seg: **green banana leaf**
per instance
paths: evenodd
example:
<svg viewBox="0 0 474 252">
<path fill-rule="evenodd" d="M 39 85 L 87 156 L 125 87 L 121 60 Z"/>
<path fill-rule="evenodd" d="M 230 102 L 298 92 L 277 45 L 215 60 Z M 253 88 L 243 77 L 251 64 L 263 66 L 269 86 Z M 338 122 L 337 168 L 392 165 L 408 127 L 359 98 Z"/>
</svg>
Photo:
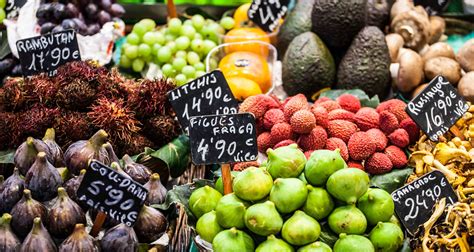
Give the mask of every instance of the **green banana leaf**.
<svg viewBox="0 0 474 252">
<path fill-rule="evenodd" d="M 152 157 L 158 159 L 162 161 L 166 164 L 170 171 L 170 175 L 174 178 L 181 176 L 187 168 L 189 162 L 190 148 L 189 137 L 185 135 L 180 136 L 158 150 L 148 154 Z M 152 151 L 151 149 L 147 149 L 148 152 Z"/>
<path fill-rule="evenodd" d="M 14 164 L 14 158 L 15 150 L 8 150 L 4 151 L 0 151 L 0 164 Z"/>
<path fill-rule="evenodd" d="M 336 90 L 329 90 L 321 93 L 319 97 L 327 97 L 334 100 L 336 99 L 343 94 L 351 94 L 357 97 L 360 101 L 362 106 L 365 107 L 369 107 L 376 108 L 380 103 L 379 97 L 376 95 L 371 98 L 363 91 L 359 89 L 343 90 L 345 89 L 338 89 Z"/>
<path fill-rule="evenodd" d="M 413 168 L 411 167 L 406 167 L 408 168 L 400 169 L 394 169 L 390 172 L 385 174 L 372 176 L 370 182 L 371 186 L 374 186 L 385 190 L 390 193 L 403 186 L 408 177 L 413 173 Z"/>
</svg>

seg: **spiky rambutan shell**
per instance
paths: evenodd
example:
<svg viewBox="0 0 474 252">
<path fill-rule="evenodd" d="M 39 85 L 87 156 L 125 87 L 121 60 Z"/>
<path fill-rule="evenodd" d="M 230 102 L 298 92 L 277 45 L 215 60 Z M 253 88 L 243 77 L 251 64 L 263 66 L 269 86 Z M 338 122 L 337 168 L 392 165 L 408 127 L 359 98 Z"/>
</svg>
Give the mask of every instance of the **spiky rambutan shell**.
<svg viewBox="0 0 474 252">
<path fill-rule="evenodd" d="M 116 145 L 118 148 L 117 152 L 119 156 L 126 154 L 130 155 L 135 155 L 143 152 L 146 146 L 147 147 L 154 148 L 158 147 L 150 140 L 144 136 L 140 134 L 133 134 L 130 143 L 125 144 L 125 142 L 121 142 Z"/>
<path fill-rule="evenodd" d="M 86 80 L 77 78 L 70 81 L 66 81 L 66 83 L 60 83 L 60 88 L 58 92 L 56 97 L 58 105 L 62 107 L 70 110 L 79 111 L 83 111 L 93 103 L 96 97 L 97 90 Z"/>
<path fill-rule="evenodd" d="M 116 68 L 112 68 L 110 71 L 106 69 L 98 69 L 98 75 L 97 82 L 99 83 L 98 90 L 99 96 L 104 96 L 110 99 L 122 99 L 126 100 L 130 91 L 127 84 L 132 83 L 135 87 L 134 81 L 130 80 L 126 81 L 124 77 L 120 75 L 120 74 Z M 126 86 L 122 84 L 126 82 Z"/>
<path fill-rule="evenodd" d="M 180 134 L 180 128 L 179 124 L 173 117 L 165 115 L 166 116 L 157 116 L 149 119 L 144 122 L 144 127 L 142 131 L 146 137 L 153 141 L 156 146 L 161 146 L 169 142 L 175 138 Z"/>
<path fill-rule="evenodd" d="M 159 115 L 163 115 L 167 114 L 171 107 L 168 100 L 167 95 L 166 97 L 167 92 L 175 88 L 175 85 L 169 80 L 165 78 L 159 78 L 161 79 L 149 80 L 141 80 L 140 84 L 135 88 L 133 90 L 131 94 L 129 94 L 127 104 L 135 111 L 138 118 L 148 118 Z"/>
<path fill-rule="evenodd" d="M 140 130 L 141 123 L 136 119 L 133 111 L 127 106 L 126 106 L 122 100 L 110 100 L 106 98 L 100 98 L 95 103 L 87 114 L 92 124 L 97 127 L 104 130 L 109 133 L 113 143 L 123 142 L 127 144 L 132 142 L 132 136 Z"/>
<path fill-rule="evenodd" d="M 0 149 L 5 149 L 11 147 L 11 148 L 16 147 L 13 143 L 15 139 L 15 135 L 19 134 L 20 133 L 16 128 L 17 123 L 16 122 L 17 118 L 15 114 L 14 113 L 6 112 L 0 112 Z"/>
<path fill-rule="evenodd" d="M 98 129 L 92 125 L 88 118 L 86 113 L 77 112 L 65 110 L 62 110 L 60 116 L 56 119 L 54 127 L 56 131 L 56 142 L 64 149 L 74 142 L 81 140 L 89 139 Z"/>
<path fill-rule="evenodd" d="M 34 95 L 33 88 L 30 83 L 26 81 L 22 78 L 7 78 L 4 83 L 3 87 L 2 97 L 0 98 L 1 102 L 6 109 L 10 111 L 18 111 L 27 107 L 27 105 L 32 103 L 37 99 L 37 95 Z"/>
<path fill-rule="evenodd" d="M 25 137 L 31 136 L 37 138 L 43 137 L 45 131 L 50 128 L 54 125 L 55 119 L 60 114 L 59 109 L 55 108 L 49 108 L 39 102 L 30 109 L 23 112 L 19 115 L 19 123 L 18 127 L 20 130 L 22 137 L 27 138 Z"/>
<path fill-rule="evenodd" d="M 71 80 L 76 78 L 80 78 L 86 81 L 90 82 L 96 80 L 99 69 L 105 69 L 104 67 L 100 67 L 97 65 L 89 61 L 74 61 L 65 64 L 58 68 L 56 78 L 60 83 L 67 79 Z"/>
<path fill-rule="evenodd" d="M 30 77 L 28 81 L 33 88 L 34 93 L 36 94 L 40 103 L 43 103 L 49 105 L 55 105 L 55 101 L 56 95 L 59 90 L 59 84 L 51 78 L 49 77 L 44 73 L 43 74 L 37 75 Z"/>
</svg>

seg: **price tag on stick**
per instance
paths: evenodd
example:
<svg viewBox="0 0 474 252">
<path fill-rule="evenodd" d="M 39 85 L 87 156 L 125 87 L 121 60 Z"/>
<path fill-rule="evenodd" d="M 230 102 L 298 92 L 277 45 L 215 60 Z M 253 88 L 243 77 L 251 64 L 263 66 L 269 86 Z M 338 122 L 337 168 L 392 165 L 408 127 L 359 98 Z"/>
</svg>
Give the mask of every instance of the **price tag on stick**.
<svg viewBox="0 0 474 252">
<path fill-rule="evenodd" d="M 238 103 L 235 99 L 225 78 L 221 71 L 215 70 L 198 78 L 187 84 L 168 92 L 167 96 L 177 115 L 179 121 L 183 129 L 187 129 L 189 125 L 189 121 L 192 116 L 224 114 L 234 114 L 238 112 Z"/>
<path fill-rule="evenodd" d="M 56 69 L 67 62 L 81 60 L 76 33 L 74 30 L 67 30 L 56 33 L 50 33 L 43 35 L 26 39 L 18 40 L 16 44 L 23 73 L 24 76 L 29 76 L 44 72 L 47 72 L 49 76 L 54 76 L 56 73 Z"/>
<path fill-rule="evenodd" d="M 424 90 L 411 101 L 407 105 L 406 111 L 408 114 L 429 137 L 432 141 L 438 141 L 438 138 L 448 131 L 464 114 L 469 108 L 469 106 L 465 100 L 447 80 L 442 76 L 436 76 Z"/>
<path fill-rule="evenodd" d="M 431 217 L 436 202 L 443 198 L 446 198 L 446 204 L 453 204 L 458 201 L 456 194 L 442 172 L 438 171 L 434 171 L 429 173 L 393 192 L 392 196 L 395 206 L 395 211 L 400 221 L 406 228 L 409 233 L 413 235 L 415 234 L 419 226 L 424 224 Z"/>
<path fill-rule="evenodd" d="M 263 30 L 267 32 L 272 32 L 277 27 L 279 23 L 281 18 L 285 15 L 288 9 L 289 0 L 253 0 L 251 5 L 247 13 L 249 19 L 253 22 Z"/>
<path fill-rule="evenodd" d="M 88 168 L 78 189 L 77 194 L 78 199 L 94 209 L 100 211 L 90 235 L 96 236 L 102 225 L 106 215 L 129 226 L 133 225 L 137 219 L 140 211 L 147 197 L 148 192 L 142 185 L 95 160 L 92 160 Z"/>
</svg>

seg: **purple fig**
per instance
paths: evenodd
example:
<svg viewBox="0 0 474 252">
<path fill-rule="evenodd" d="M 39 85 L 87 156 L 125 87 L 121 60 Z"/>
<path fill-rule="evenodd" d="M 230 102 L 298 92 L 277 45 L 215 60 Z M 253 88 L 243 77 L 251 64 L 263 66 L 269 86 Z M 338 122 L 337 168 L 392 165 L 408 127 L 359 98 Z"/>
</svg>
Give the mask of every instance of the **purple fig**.
<svg viewBox="0 0 474 252">
<path fill-rule="evenodd" d="M 150 179 L 144 186 L 144 188 L 148 190 L 148 193 L 146 201 L 147 204 L 160 204 L 164 202 L 166 198 L 167 190 L 162 184 L 160 180 L 160 175 L 157 173 L 155 173 L 151 175 Z"/>
<path fill-rule="evenodd" d="M 134 252 L 138 251 L 138 240 L 136 235 L 134 229 L 122 223 L 117 225 L 106 231 L 103 237 L 100 242 L 101 248 L 103 251 L 126 252 Z"/>
<path fill-rule="evenodd" d="M 0 206 L 0 213 L 10 212 L 14 205 L 20 200 L 22 196 L 22 192 L 24 188 L 24 181 L 20 176 L 18 168 L 14 168 L 14 171 L 12 175 L 6 179 L 0 187 L 0 202 L 3 202 Z"/>
<path fill-rule="evenodd" d="M 119 163 L 115 162 L 112 162 L 110 166 L 111 168 L 127 178 L 133 180 L 133 178 L 129 175 L 121 168 Z"/>
<path fill-rule="evenodd" d="M 100 250 L 95 241 L 93 237 L 89 235 L 86 231 L 84 224 L 76 224 L 73 233 L 65 240 L 61 244 L 59 248 L 59 252 L 82 251 L 92 252 L 96 252 L 100 251 Z"/>
<path fill-rule="evenodd" d="M 56 196 L 58 187 L 62 184 L 62 179 L 57 169 L 48 161 L 46 157 L 46 153 L 40 152 L 37 156 L 36 160 L 27 173 L 25 179 L 25 187 L 30 190 L 34 198 L 42 202 L 47 201 L 52 199 Z"/>
<path fill-rule="evenodd" d="M 144 205 L 141 210 L 139 214 L 138 218 L 134 226 L 134 229 L 140 242 L 145 243 L 149 243 L 153 242 L 159 238 L 166 230 L 168 224 L 165 216 L 161 212 L 154 208 Z"/>
<path fill-rule="evenodd" d="M 59 145 L 56 143 L 55 138 L 55 131 L 53 128 L 49 128 L 46 132 L 44 137 L 43 138 L 43 142 L 49 147 L 52 157 L 53 161 L 52 164 L 56 167 L 64 167 L 65 165 L 63 156 L 63 152 Z"/>
<path fill-rule="evenodd" d="M 124 171 L 133 178 L 132 179 L 141 184 L 144 184 L 149 180 L 152 173 L 147 167 L 141 164 L 139 164 L 133 161 L 130 156 L 126 155 L 123 156 L 124 166 Z"/>
<path fill-rule="evenodd" d="M 63 187 L 64 187 L 69 197 L 74 201 L 79 204 L 82 208 L 82 209 L 87 210 L 88 206 L 84 203 L 78 200 L 77 195 L 77 191 L 83 179 L 84 175 L 86 171 L 87 170 L 83 169 L 78 176 L 75 176 L 64 183 Z"/>
<path fill-rule="evenodd" d="M 108 134 L 103 130 L 99 130 L 88 140 L 81 140 L 76 142 L 69 146 L 65 153 L 64 157 L 66 165 L 71 173 L 76 175 L 79 174 L 80 170 L 88 168 L 88 164 L 91 159 L 95 159 L 109 166 L 110 162 L 109 156 L 107 150 L 102 146 L 107 142 Z"/>
<path fill-rule="evenodd" d="M 2 217 L 3 218 L 0 218 L 0 251 L 5 252 L 15 252 L 19 251 L 21 245 L 20 241 L 13 232 L 11 228 L 10 224 L 12 217 L 9 213 L 4 213 Z"/>
<path fill-rule="evenodd" d="M 26 188 L 23 192 L 23 196 L 21 200 L 14 206 L 11 212 L 12 218 L 12 228 L 15 233 L 21 238 L 26 237 L 28 233 L 31 229 L 33 225 L 34 218 L 39 217 L 44 221 L 47 219 L 47 208 L 41 203 L 33 199 L 31 195 L 31 191 Z"/>
<path fill-rule="evenodd" d="M 49 224 L 48 227 L 49 232 L 55 237 L 60 238 L 65 238 L 71 234 L 74 230 L 74 228 L 77 223 L 81 223 L 86 224 L 86 217 L 83 211 L 79 205 L 70 199 L 63 187 L 58 187 L 58 196 L 48 215 Z"/>
<path fill-rule="evenodd" d="M 110 142 L 108 142 L 103 145 L 103 146 L 106 150 L 108 154 L 110 162 L 115 162 L 119 163 L 120 162 Z"/>
<path fill-rule="evenodd" d="M 19 169 L 21 174 L 24 175 L 26 174 L 35 161 L 38 153 L 41 152 L 45 152 L 49 162 L 53 163 L 51 152 L 48 146 L 41 140 L 35 139 L 29 136 L 26 141 L 21 144 L 17 149 L 14 155 L 14 160 L 15 166 Z"/>
<path fill-rule="evenodd" d="M 40 218 L 36 217 L 33 222 L 33 226 L 30 232 L 23 242 L 19 252 L 41 251 L 56 252 L 57 248 L 51 237 L 47 231 L 44 227 Z"/>
</svg>

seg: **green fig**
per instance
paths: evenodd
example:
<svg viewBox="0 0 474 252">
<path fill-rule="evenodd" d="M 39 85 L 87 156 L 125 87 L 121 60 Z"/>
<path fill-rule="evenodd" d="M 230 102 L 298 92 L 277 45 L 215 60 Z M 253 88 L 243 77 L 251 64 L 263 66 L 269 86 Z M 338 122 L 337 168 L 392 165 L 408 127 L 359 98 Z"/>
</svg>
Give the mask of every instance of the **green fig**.
<svg viewBox="0 0 474 252">
<path fill-rule="evenodd" d="M 232 229 L 222 231 L 215 236 L 212 243 L 213 247 L 213 251 L 218 252 L 227 252 L 231 251 L 246 252 L 253 252 L 255 247 L 252 239 L 249 235 L 242 231 L 238 230 L 235 228 L 230 228 Z"/>
<path fill-rule="evenodd" d="M 245 227 L 245 222 L 244 218 L 246 210 L 249 207 L 249 203 L 240 199 L 233 193 L 223 196 L 219 201 L 215 209 L 217 218 L 217 222 L 224 228 L 228 228 L 235 227 L 241 229 Z"/>
<path fill-rule="evenodd" d="M 270 149 L 267 150 L 268 159 L 267 168 L 268 171 L 274 179 L 279 178 L 291 178 L 289 177 L 297 178 L 303 170 L 306 162 L 306 158 L 304 154 L 297 146 L 297 144 L 290 144 L 290 145 L 278 148 L 274 150 Z"/>
<path fill-rule="evenodd" d="M 216 180 L 214 188 L 218 191 L 223 195 L 224 195 L 224 191 L 223 186 L 222 176 L 221 176 Z M 236 177 L 239 172 L 240 171 L 231 171 L 231 174 L 232 180 Z"/>
<path fill-rule="evenodd" d="M 339 238 L 336 242 L 333 248 L 333 252 L 353 252 L 357 251 L 370 252 L 374 252 L 374 247 L 371 242 L 370 240 L 363 236 L 359 235 L 347 235 L 343 233 L 344 234 L 340 234 Z"/>
<path fill-rule="evenodd" d="M 201 216 L 198 220 L 196 226 L 196 230 L 200 237 L 204 240 L 210 243 L 212 243 L 213 240 L 216 235 L 223 230 L 221 226 L 218 224 L 216 216 L 216 212 L 213 210 Z"/>
<path fill-rule="evenodd" d="M 306 180 L 311 184 L 315 186 L 324 186 L 329 177 L 335 172 L 346 167 L 346 163 L 341 156 L 338 150 L 333 151 L 327 150 L 317 150 L 313 152 L 305 166 L 304 171 Z"/>
<path fill-rule="evenodd" d="M 312 187 L 311 185 L 307 185 L 308 191 L 308 196 L 306 201 L 303 207 L 303 211 L 307 214 L 319 221 L 327 217 L 331 213 L 334 208 L 334 202 L 332 198 L 329 194 L 325 189 L 316 187 Z"/>
<path fill-rule="evenodd" d="M 276 209 L 274 203 L 270 201 L 266 201 L 266 202 L 253 205 L 249 207 L 245 213 L 245 224 L 248 229 L 254 233 L 262 236 L 266 236 L 279 233 L 281 229 L 283 224 L 283 220 Z"/>
<path fill-rule="evenodd" d="M 297 250 L 297 252 L 331 252 L 332 250 L 330 246 L 322 242 L 318 241 L 312 243 L 302 247 Z"/>
<path fill-rule="evenodd" d="M 331 230 L 338 234 L 344 233 L 349 234 L 363 234 L 367 227 L 367 221 L 363 213 L 359 209 L 352 205 L 347 205 L 349 206 L 344 206 L 336 208 L 329 216 L 328 221 Z"/>
<path fill-rule="evenodd" d="M 297 178 L 279 178 L 274 181 L 274 184 L 271 190 L 269 199 L 274 203 L 278 211 L 283 214 L 292 212 L 300 208 L 305 203 L 308 193 L 307 186 L 306 188 L 305 183 Z"/>
<path fill-rule="evenodd" d="M 367 192 L 359 198 L 357 205 L 358 208 L 363 212 L 367 219 L 368 224 L 372 226 L 376 225 L 379 222 L 388 222 L 394 213 L 394 203 L 392 198 L 390 194 L 384 190 L 376 188 L 369 188 Z"/>
<path fill-rule="evenodd" d="M 389 218 L 389 222 L 395 224 L 400 227 L 402 227 L 400 222 L 396 215 L 392 215 L 390 219 Z"/>
<path fill-rule="evenodd" d="M 385 252 L 394 252 L 398 251 L 403 244 L 404 238 L 403 232 L 401 228 L 395 224 L 391 223 L 387 223 L 379 222 L 372 230 L 369 235 L 369 238 L 374 246 L 376 251 Z"/>
<path fill-rule="evenodd" d="M 319 238 L 321 232 L 321 228 L 318 222 L 314 219 L 302 211 L 298 210 L 283 224 L 282 232 L 282 236 L 284 240 L 293 245 L 302 246 L 311 243 L 315 241 Z"/>
<path fill-rule="evenodd" d="M 281 252 L 292 252 L 294 251 L 293 247 L 284 241 L 284 240 L 276 238 L 274 235 L 267 236 L 267 240 L 262 243 L 256 248 L 256 252 L 272 252 L 276 251 Z"/>
<path fill-rule="evenodd" d="M 360 197 L 368 190 L 370 180 L 368 175 L 366 172 L 356 168 L 346 168 L 337 171 L 330 176 L 326 184 L 326 187 L 329 193 L 334 197 L 349 204 L 355 204 Z"/>
<path fill-rule="evenodd" d="M 260 168 L 253 167 L 249 167 L 243 171 L 238 174 L 233 182 L 233 190 L 236 195 L 240 198 L 244 200 L 252 201 L 256 201 L 260 200 L 264 198 L 269 194 L 271 189 L 273 185 L 273 180 L 270 174 L 266 171 Z"/>
<path fill-rule="evenodd" d="M 202 215 L 215 209 L 215 207 L 222 196 L 218 191 L 208 186 L 204 186 L 193 191 L 189 199 L 189 207 L 192 213 L 195 215 L 196 219 L 200 218 Z"/>
<path fill-rule="evenodd" d="M 305 176 L 304 172 L 303 172 L 299 175 L 298 179 L 300 179 L 302 181 L 306 184 L 308 184 L 308 182 Z"/>
</svg>

